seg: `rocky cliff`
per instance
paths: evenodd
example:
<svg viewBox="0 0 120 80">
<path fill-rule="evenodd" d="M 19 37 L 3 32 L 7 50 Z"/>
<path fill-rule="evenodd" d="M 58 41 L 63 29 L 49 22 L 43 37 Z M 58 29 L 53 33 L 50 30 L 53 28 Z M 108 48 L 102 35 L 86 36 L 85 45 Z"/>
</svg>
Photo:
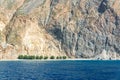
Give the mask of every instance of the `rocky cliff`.
<svg viewBox="0 0 120 80">
<path fill-rule="evenodd" d="M 66 55 L 69 57 L 74 57 L 81 58 L 79 57 L 89 58 L 97 56 L 106 51 L 106 54 L 110 56 L 112 58 L 115 53 L 119 58 L 120 50 L 120 0 L 0 0 L 0 59 L 13 59 L 17 58 L 17 56 L 21 54 L 36 55 L 45 55 L 49 56 L 53 55 L 55 56 Z"/>
</svg>

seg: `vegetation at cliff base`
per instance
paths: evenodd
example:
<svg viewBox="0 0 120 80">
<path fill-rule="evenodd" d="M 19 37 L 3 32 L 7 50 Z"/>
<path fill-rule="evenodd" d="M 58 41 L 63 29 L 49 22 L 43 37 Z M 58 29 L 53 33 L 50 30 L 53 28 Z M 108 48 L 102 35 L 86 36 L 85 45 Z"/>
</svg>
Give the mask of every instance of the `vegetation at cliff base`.
<svg viewBox="0 0 120 80">
<path fill-rule="evenodd" d="M 49 56 L 40 56 L 36 55 L 38 56 L 32 55 L 20 55 L 19 54 L 18 59 L 28 59 L 32 60 L 33 59 L 40 60 L 45 59 L 43 60 L 52 59 L 66 59 L 68 57 L 64 56 L 56 56 L 58 57 L 53 56 L 47 57 Z"/>
<path fill-rule="evenodd" d="M 36 57 L 32 55 L 20 55 L 19 54 L 18 59 L 36 59 Z"/>
<path fill-rule="evenodd" d="M 51 56 L 50 59 L 55 59 L 55 57 L 53 56 Z"/>
<path fill-rule="evenodd" d="M 39 59 L 43 59 L 43 56 L 40 56 Z"/>
<path fill-rule="evenodd" d="M 48 56 L 45 56 L 44 59 L 48 59 Z"/>
<path fill-rule="evenodd" d="M 23 55 L 19 55 L 18 58 L 19 59 L 24 59 L 24 56 Z"/>
<path fill-rule="evenodd" d="M 36 59 L 39 59 L 39 56 L 36 56 Z"/>
<path fill-rule="evenodd" d="M 63 55 L 63 59 L 66 59 L 68 57 L 64 56 Z"/>
</svg>

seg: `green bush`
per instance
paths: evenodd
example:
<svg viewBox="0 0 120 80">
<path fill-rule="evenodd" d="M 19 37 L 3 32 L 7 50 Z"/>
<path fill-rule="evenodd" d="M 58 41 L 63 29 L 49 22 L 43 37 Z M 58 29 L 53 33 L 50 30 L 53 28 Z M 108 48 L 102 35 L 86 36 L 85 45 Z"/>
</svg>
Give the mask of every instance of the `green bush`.
<svg viewBox="0 0 120 80">
<path fill-rule="evenodd" d="M 32 56 L 28 56 L 27 54 L 27 59 L 32 59 Z"/>
<path fill-rule="evenodd" d="M 31 59 L 36 59 L 36 57 L 34 56 L 30 56 L 33 58 Z"/>
<path fill-rule="evenodd" d="M 68 57 L 64 56 L 57 56 L 56 59 L 66 59 Z"/>
<path fill-rule="evenodd" d="M 26 55 L 24 55 L 23 59 L 28 59 L 30 58 Z"/>
<path fill-rule="evenodd" d="M 36 56 L 35 59 L 39 59 L 39 56 Z"/>
<path fill-rule="evenodd" d="M 57 59 L 59 59 L 58 55 L 56 58 Z"/>
<path fill-rule="evenodd" d="M 45 56 L 44 59 L 48 59 L 48 56 Z"/>
<path fill-rule="evenodd" d="M 35 59 L 35 56 L 33 55 L 20 55 L 19 54 L 18 59 Z"/>
<path fill-rule="evenodd" d="M 68 57 L 64 56 L 63 55 L 63 59 L 66 59 Z"/>
<path fill-rule="evenodd" d="M 55 57 L 53 56 L 51 56 L 50 59 L 55 59 Z"/>
<path fill-rule="evenodd" d="M 43 56 L 40 56 L 39 59 L 43 59 Z"/>
<path fill-rule="evenodd" d="M 18 59 L 41 59 L 39 60 L 44 59 L 48 59 L 48 56 L 44 56 L 43 58 L 43 56 L 39 56 L 29 55 L 20 55 L 19 54 Z M 66 59 L 68 57 L 64 56 L 57 56 L 56 59 Z M 55 59 L 55 56 L 51 56 L 50 59 Z"/>
<path fill-rule="evenodd" d="M 33 55 L 29 56 L 28 55 L 28 59 L 35 59 L 35 56 Z"/>
<path fill-rule="evenodd" d="M 23 55 L 19 55 L 18 58 L 19 59 L 23 59 L 25 57 Z"/>
<path fill-rule="evenodd" d="M 62 59 L 61 55 L 59 58 L 60 59 Z"/>
</svg>

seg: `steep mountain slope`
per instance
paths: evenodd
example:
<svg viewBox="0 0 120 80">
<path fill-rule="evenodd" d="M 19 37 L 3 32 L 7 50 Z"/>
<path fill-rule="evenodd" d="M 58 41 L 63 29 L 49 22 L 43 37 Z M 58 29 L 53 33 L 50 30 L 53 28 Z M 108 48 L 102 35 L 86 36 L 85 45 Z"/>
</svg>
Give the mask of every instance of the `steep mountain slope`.
<svg viewBox="0 0 120 80">
<path fill-rule="evenodd" d="M 19 54 L 38 55 L 46 55 L 50 56 L 52 55 L 57 56 L 62 55 L 66 55 L 70 57 L 84 57 L 88 58 L 90 57 L 94 57 L 100 54 L 105 50 L 109 56 L 110 57 L 117 53 L 118 58 L 119 57 L 120 51 L 120 1 L 118 0 L 0 0 L 0 35 L 0 51 L 0 58 L 3 59 L 16 59 Z"/>
</svg>

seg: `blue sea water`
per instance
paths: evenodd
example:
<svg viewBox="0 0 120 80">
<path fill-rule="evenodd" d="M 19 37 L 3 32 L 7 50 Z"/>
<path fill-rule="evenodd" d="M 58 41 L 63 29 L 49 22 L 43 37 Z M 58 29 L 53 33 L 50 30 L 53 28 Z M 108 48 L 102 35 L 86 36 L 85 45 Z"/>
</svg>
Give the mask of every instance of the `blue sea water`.
<svg viewBox="0 0 120 80">
<path fill-rule="evenodd" d="M 0 80 L 120 80 L 120 61 L 77 61 L 79 60 L 72 61 L 66 60 L 68 61 L 1 61 L 0 64 Z"/>
</svg>

